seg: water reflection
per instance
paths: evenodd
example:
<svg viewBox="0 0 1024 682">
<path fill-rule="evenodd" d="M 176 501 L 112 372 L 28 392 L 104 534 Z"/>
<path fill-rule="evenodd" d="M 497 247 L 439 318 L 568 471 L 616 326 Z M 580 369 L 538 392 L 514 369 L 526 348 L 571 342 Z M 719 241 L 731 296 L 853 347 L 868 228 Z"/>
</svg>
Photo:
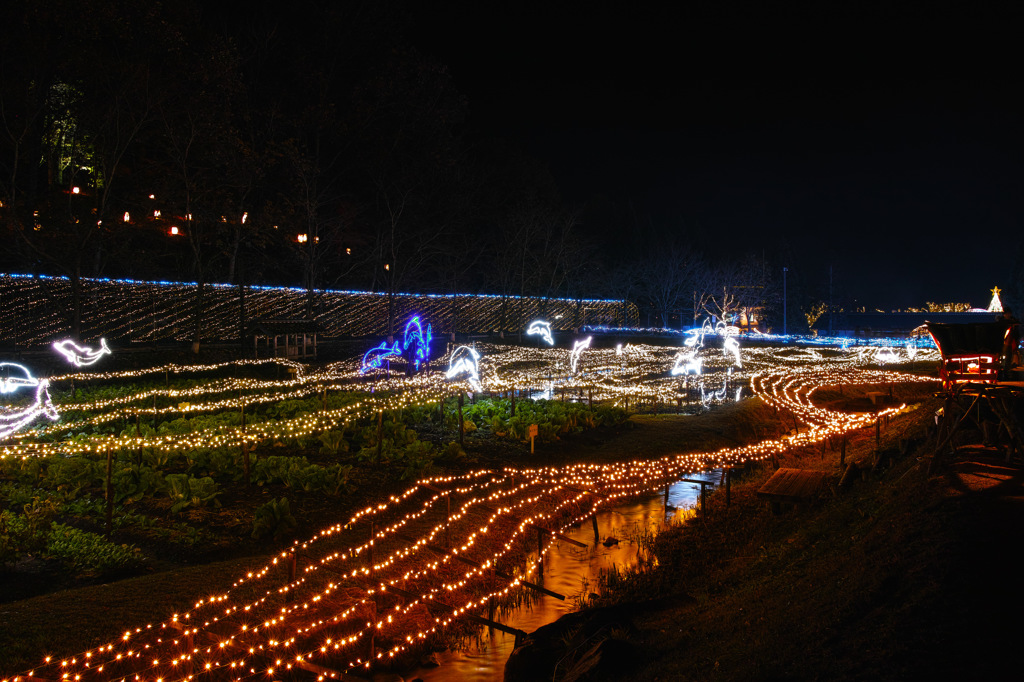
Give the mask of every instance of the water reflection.
<svg viewBox="0 0 1024 682">
<path fill-rule="evenodd" d="M 664 494 L 654 494 L 597 514 L 599 537 L 596 543 L 592 524 L 588 522 L 563 534 L 589 546 L 585 549 L 566 542 L 558 542 L 546 554 L 543 580 L 533 575 L 530 579 L 566 597 L 565 601 L 545 596 L 538 598 L 532 606 L 495 618 L 506 625 L 529 633 L 575 609 L 576 598 L 596 590 L 602 570 L 607 571 L 614 566 L 621 568 L 635 565 L 640 547 L 631 539 L 644 531 L 657 531 L 678 514 L 699 505 L 700 488 L 698 484 L 677 482 L 669 487 L 667 502 Z M 505 663 L 514 648 L 515 636 L 497 630 L 483 629 L 479 638 L 464 651 L 446 652 L 438 655 L 441 664 L 438 668 L 416 670 L 409 678 L 419 677 L 424 680 L 458 680 L 462 682 L 492 682 L 502 680 Z M 723 472 L 717 470 L 691 476 L 694 480 L 704 480 L 718 484 Z M 617 538 L 619 543 L 604 543 L 610 538 Z"/>
</svg>

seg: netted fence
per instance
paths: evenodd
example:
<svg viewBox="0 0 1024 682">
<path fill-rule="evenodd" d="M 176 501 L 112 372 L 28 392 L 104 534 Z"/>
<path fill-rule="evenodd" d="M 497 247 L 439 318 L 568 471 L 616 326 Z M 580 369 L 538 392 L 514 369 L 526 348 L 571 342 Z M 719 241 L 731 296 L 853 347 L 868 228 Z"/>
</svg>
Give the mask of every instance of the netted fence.
<svg viewBox="0 0 1024 682">
<path fill-rule="evenodd" d="M 401 333 L 406 320 L 415 313 L 432 326 L 435 334 L 513 332 L 522 330 L 533 318 L 544 317 L 555 330 L 567 330 L 586 325 L 637 326 L 638 310 L 632 302 L 617 300 L 575 299 L 459 294 L 449 295 L 373 293 L 272 287 L 244 287 L 210 283 L 200 290 L 196 283 L 152 282 L 82 278 L 78 294 L 81 317 L 81 340 L 105 339 L 141 343 L 168 340 L 192 340 L 197 323 L 201 340 L 238 339 L 246 326 L 265 319 L 314 320 L 323 338 L 388 335 L 389 315 L 397 335 Z M 35 346 L 70 336 L 76 295 L 69 278 L 0 274 L 0 337 L 4 345 Z"/>
</svg>

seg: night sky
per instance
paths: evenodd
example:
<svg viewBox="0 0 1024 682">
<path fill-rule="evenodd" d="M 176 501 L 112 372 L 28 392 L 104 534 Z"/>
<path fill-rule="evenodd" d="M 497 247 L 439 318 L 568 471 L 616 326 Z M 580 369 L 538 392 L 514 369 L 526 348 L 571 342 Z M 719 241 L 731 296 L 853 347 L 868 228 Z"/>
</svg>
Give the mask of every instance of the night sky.
<svg viewBox="0 0 1024 682">
<path fill-rule="evenodd" d="M 921 5 L 920 12 L 883 10 L 860 3 L 785 3 L 785 8 L 718 2 L 681 4 L 647 11 L 622 4 L 599 10 L 591 3 L 557 3 L 557 8 L 515 3 L 499 9 L 486 5 L 419 9 L 412 38 L 424 52 L 447 64 L 457 86 L 469 100 L 470 126 L 483 133 L 512 140 L 551 168 L 567 202 L 580 206 L 599 197 L 627 207 L 636 220 L 681 234 L 710 257 L 740 259 L 753 252 L 781 264 L 825 297 L 831 265 L 836 292 L 869 309 L 919 306 L 928 301 L 957 301 L 985 307 L 992 285 L 1007 288 L 1022 243 L 1021 212 L 1024 174 L 1018 43 L 1021 14 L 1011 3 L 964 3 L 954 8 Z"/>
</svg>

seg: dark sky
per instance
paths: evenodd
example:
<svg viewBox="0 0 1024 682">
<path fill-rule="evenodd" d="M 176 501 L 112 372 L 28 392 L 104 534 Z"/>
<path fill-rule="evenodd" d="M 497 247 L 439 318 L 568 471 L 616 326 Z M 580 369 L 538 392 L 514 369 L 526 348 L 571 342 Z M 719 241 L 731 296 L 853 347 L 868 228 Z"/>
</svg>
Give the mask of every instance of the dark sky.
<svg viewBox="0 0 1024 682">
<path fill-rule="evenodd" d="M 862 3 L 763 3 L 717 2 L 684 2 L 653 11 L 623 4 L 597 10 L 594 3 L 511 4 L 498 8 L 483 4 L 418 10 L 414 38 L 423 50 L 447 64 L 457 86 L 469 98 L 471 127 L 516 141 L 549 166 L 569 201 L 580 205 L 598 194 L 629 206 L 641 220 L 680 232 L 705 252 L 724 259 L 765 252 L 813 288 L 826 287 L 831 264 L 837 289 L 871 308 L 922 305 L 927 301 L 963 301 L 986 306 L 992 285 L 1006 286 L 1021 242 L 1024 171 L 1019 40 L 1022 14 L 1011 4 L 921 5 L 917 12 L 884 10 Z"/>
</svg>

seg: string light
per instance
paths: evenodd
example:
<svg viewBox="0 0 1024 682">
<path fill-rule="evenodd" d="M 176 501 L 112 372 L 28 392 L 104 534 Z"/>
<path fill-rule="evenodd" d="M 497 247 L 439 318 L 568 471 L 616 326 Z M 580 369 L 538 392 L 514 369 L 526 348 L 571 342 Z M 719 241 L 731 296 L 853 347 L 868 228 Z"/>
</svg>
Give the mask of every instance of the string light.
<svg viewBox="0 0 1024 682">
<path fill-rule="evenodd" d="M 450 312 L 457 303 L 460 330 L 491 330 L 506 325 L 508 329 L 518 328 L 544 308 L 563 321 L 561 326 L 568 330 L 586 307 L 586 316 L 621 320 L 623 325 L 635 327 L 640 314 L 634 304 L 612 299 L 572 299 L 492 295 L 388 293 L 350 290 L 314 290 L 297 287 L 245 286 L 244 304 L 240 302 L 238 285 L 210 283 L 203 285 L 204 311 L 199 332 L 203 338 L 236 338 L 241 313 L 253 318 L 267 310 L 293 311 L 305 308 L 311 294 L 318 300 L 313 319 L 326 337 L 379 337 L 389 335 L 387 319 L 404 319 L 414 314 L 433 322 L 453 320 Z M 80 299 L 85 311 L 82 334 L 88 339 L 102 335 L 110 342 L 149 342 L 166 339 L 191 340 L 197 283 L 96 278 L 80 278 Z M 0 295 L 6 303 L 0 311 L 0 325 L 10 343 L 20 345 L 47 345 L 68 335 L 67 320 L 60 308 L 69 309 L 74 305 L 74 291 L 69 278 L 43 275 L 0 274 Z"/>
<path fill-rule="evenodd" d="M 449 370 L 471 359 L 475 374 L 492 389 L 529 389 L 556 382 L 565 389 L 589 387 L 611 402 L 640 397 L 669 400 L 698 388 L 701 402 L 726 401 L 730 382 L 745 386 L 767 403 L 788 411 L 808 427 L 799 433 L 742 446 L 615 463 L 472 471 L 456 476 L 431 476 L 397 494 L 355 512 L 345 523 L 332 525 L 276 554 L 260 568 L 245 572 L 224 593 L 204 595 L 190 608 L 159 623 L 125 625 L 117 638 L 62 661 L 45 661 L 32 672 L 38 678 L 81 680 L 244 679 L 301 668 L 340 672 L 366 669 L 416 649 L 462 617 L 487 608 L 491 600 L 515 599 L 559 533 L 622 500 L 658 490 L 670 482 L 710 468 L 760 461 L 793 448 L 810 446 L 906 409 L 902 404 L 867 414 L 844 414 L 814 405 L 813 394 L 826 386 L 936 381 L 899 372 L 864 367 L 875 358 L 853 351 L 777 348 L 748 348 L 745 369 L 736 370 L 718 353 L 707 359 L 710 371 L 687 389 L 664 368 L 677 349 L 635 345 L 590 351 L 586 372 L 570 373 L 564 350 L 487 346 L 486 354 L 462 345 L 452 355 Z M 99 451 L 115 447 L 209 447 L 312 434 L 377 413 L 438 400 L 451 392 L 447 371 L 407 377 L 376 377 L 371 394 L 357 394 L 346 406 L 282 421 L 252 424 L 246 429 L 200 430 L 195 433 L 147 438 L 96 436 L 74 444 L 52 430 L 45 441 L 3 446 L 6 454 Z M 272 360 L 296 371 L 288 380 L 212 379 L 186 389 L 163 389 L 163 396 L 199 401 L 173 408 L 190 414 L 310 393 L 327 385 L 344 391 L 359 374 L 361 363 L 354 358 L 311 371 L 296 363 Z M 166 366 L 145 371 L 52 377 L 54 383 L 81 376 L 130 378 L 164 372 L 179 374 L 221 371 L 257 361 L 201 366 Z M 124 397 L 87 403 L 104 418 L 138 409 L 155 394 L 149 389 Z M 294 555 L 301 566 L 286 580 L 281 573 Z M 534 532 L 542 537 L 540 553 L 532 553 Z M 715 391 L 704 390 L 717 374 L 722 384 Z M 227 397 L 242 386 L 250 395 Z"/>
</svg>

